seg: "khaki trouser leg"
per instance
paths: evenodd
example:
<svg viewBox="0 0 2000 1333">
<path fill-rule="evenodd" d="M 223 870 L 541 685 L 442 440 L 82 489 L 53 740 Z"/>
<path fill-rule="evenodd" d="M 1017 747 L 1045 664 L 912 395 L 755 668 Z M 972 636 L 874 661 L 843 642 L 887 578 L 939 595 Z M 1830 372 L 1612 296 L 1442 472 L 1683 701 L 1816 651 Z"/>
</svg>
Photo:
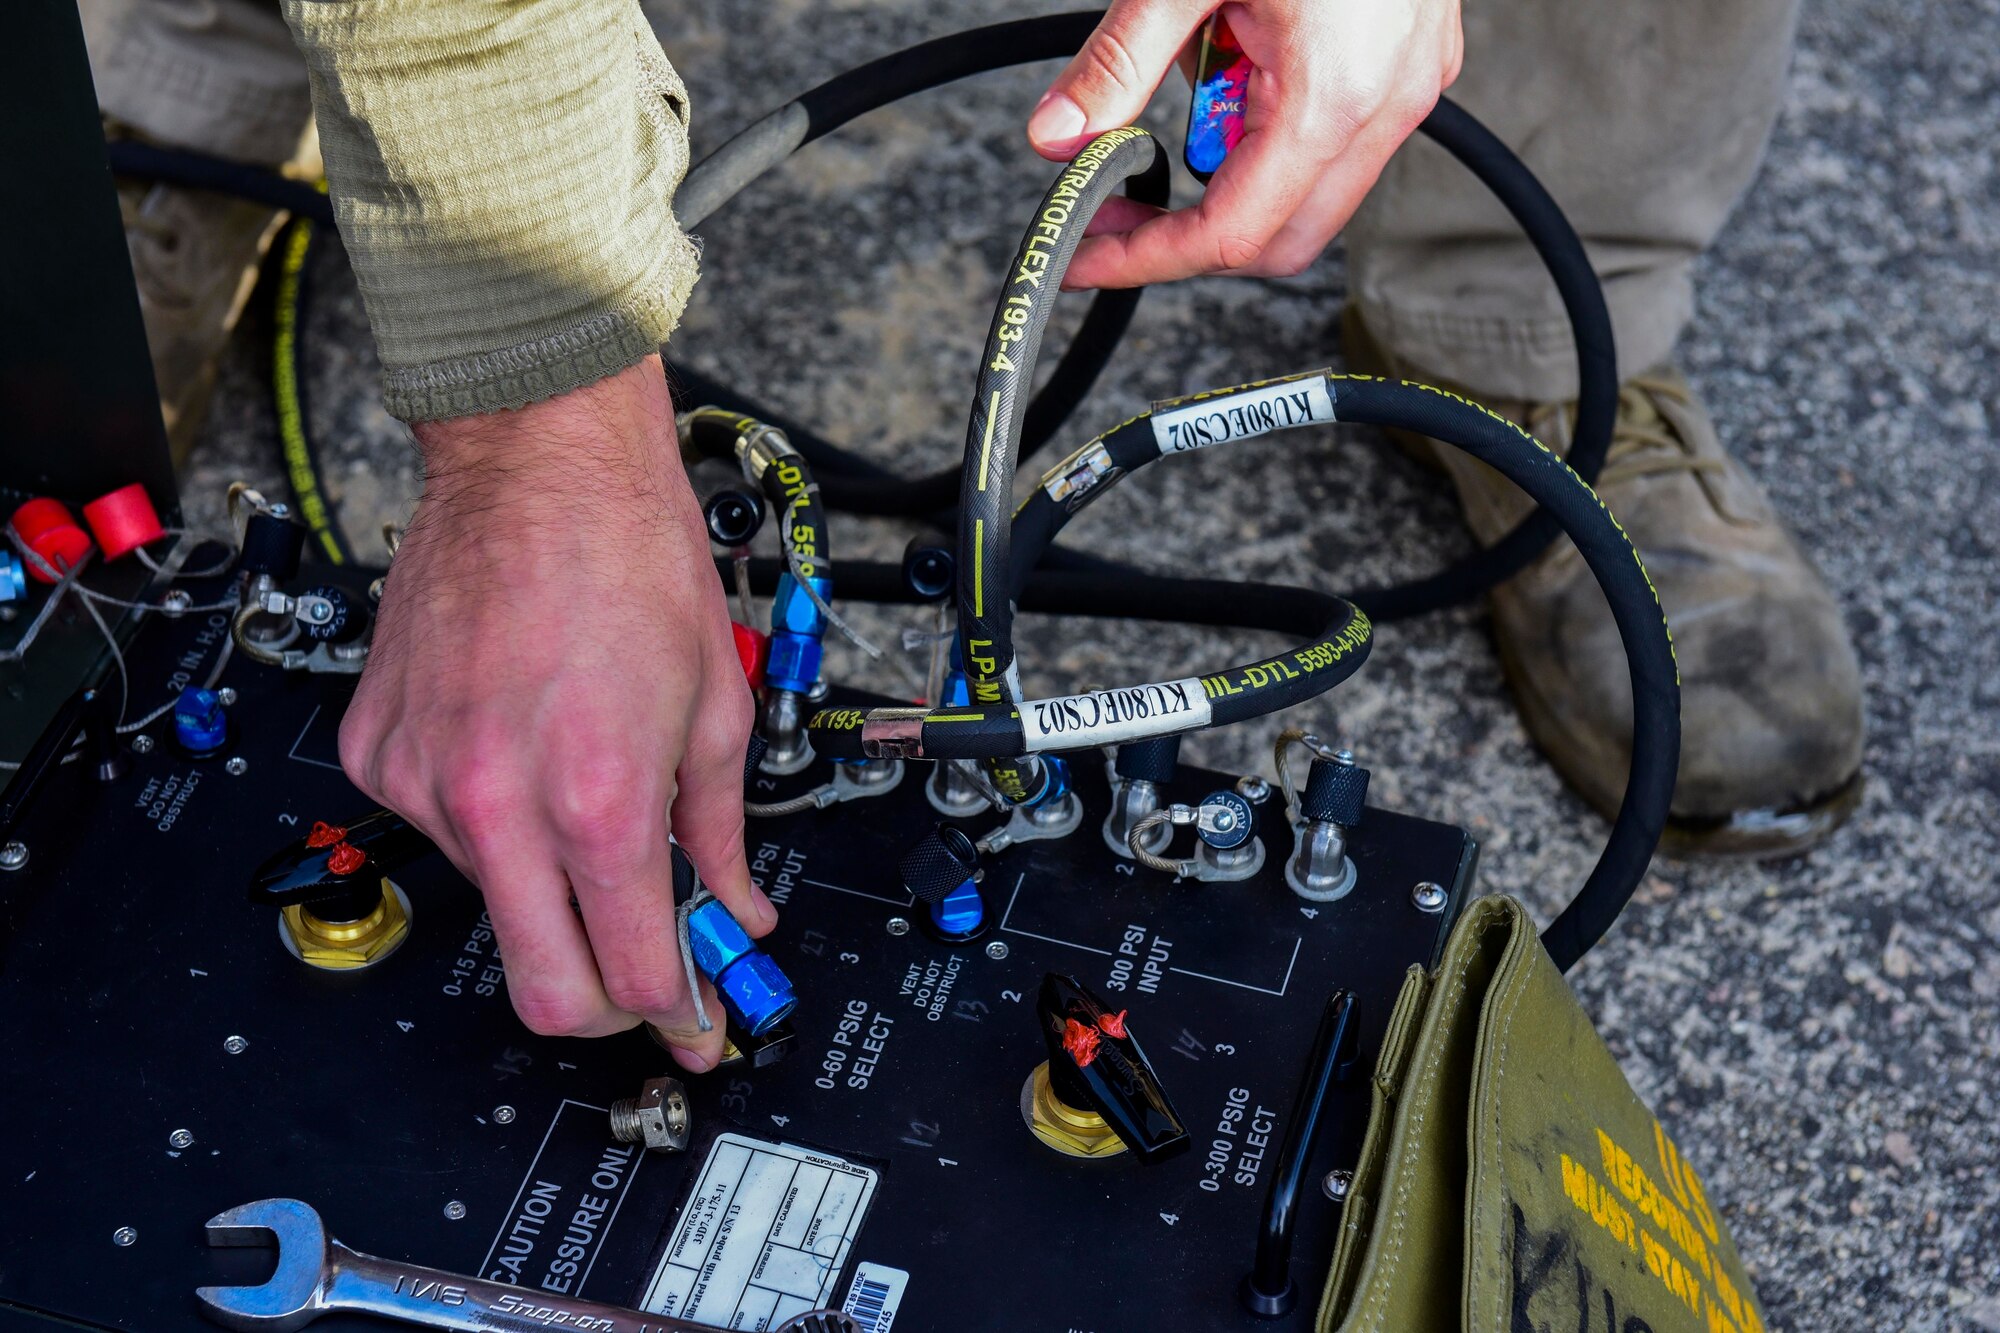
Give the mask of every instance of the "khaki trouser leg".
<svg viewBox="0 0 2000 1333">
<path fill-rule="evenodd" d="M 1781 104 L 1798 0 L 1467 0 L 1465 71 L 1450 94 L 1522 156 L 1575 224 L 1605 285 L 1624 378 L 1664 362 L 1693 314 L 1691 262 L 1710 243 L 1754 174 Z M 1419 134 L 1399 152 L 1347 232 L 1351 287 L 1371 332 L 1398 355 L 1482 394 L 1528 400 L 1566 399 L 1577 392 L 1568 322 L 1545 271 L 1507 214 L 1466 170 Z"/>
<path fill-rule="evenodd" d="M 107 115 L 160 142 L 256 164 L 277 165 L 291 159 L 312 116 L 307 70 L 275 5 L 254 0 L 78 0 L 100 106 Z"/>
</svg>

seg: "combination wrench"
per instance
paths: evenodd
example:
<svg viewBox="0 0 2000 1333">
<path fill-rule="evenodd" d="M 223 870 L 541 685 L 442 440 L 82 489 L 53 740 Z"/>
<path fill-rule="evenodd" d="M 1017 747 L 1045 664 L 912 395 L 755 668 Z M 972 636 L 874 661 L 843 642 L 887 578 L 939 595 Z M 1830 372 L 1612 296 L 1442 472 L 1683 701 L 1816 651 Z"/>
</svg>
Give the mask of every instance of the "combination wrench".
<svg viewBox="0 0 2000 1333">
<path fill-rule="evenodd" d="M 331 1311 L 359 1312 L 438 1329 L 480 1333 L 549 1333 L 549 1329 L 585 1333 L 717 1333 L 713 1327 L 673 1317 L 527 1291 L 509 1285 L 360 1254 L 330 1237 L 316 1211 L 301 1200 L 279 1198 L 256 1201 L 224 1212 L 206 1223 L 207 1241 L 212 1246 L 274 1246 L 278 1252 L 276 1271 L 261 1286 L 203 1286 L 195 1292 L 209 1316 L 224 1327 L 256 1333 L 288 1333 Z M 835 1310 L 816 1310 L 784 1320 L 771 1333 L 862 1333 L 856 1322 Z"/>
</svg>

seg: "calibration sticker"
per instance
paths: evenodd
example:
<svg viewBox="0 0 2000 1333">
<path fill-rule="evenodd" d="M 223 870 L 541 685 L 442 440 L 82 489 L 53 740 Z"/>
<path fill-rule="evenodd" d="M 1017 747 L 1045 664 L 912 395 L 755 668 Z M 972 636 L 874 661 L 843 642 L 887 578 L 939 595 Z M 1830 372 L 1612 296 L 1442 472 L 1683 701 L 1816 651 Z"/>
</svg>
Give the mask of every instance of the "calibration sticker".
<svg viewBox="0 0 2000 1333">
<path fill-rule="evenodd" d="M 1212 717 L 1208 694 L 1198 677 L 1101 690 L 1081 694 L 1021 702 L 1019 710 L 1026 752 L 1103 746 L 1127 741 L 1137 736 L 1207 727 Z"/>
<path fill-rule="evenodd" d="M 1336 416 L 1324 376 L 1317 374 L 1236 390 L 1225 390 L 1175 408 L 1155 411 L 1150 420 L 1160 454 L 1194 451 L 1299 426 L 1334 422 Z"/>
<path fill-rule="evenodd" d="M 867 1262 L 857 1264 L 855 1276 L 841 1310 L 857 1323 L 862 1333 L 890 1333 L 909 1279 L 907 1271 Z"/>
<path fill-rule="evenodd" d="M 716 1138 L 698 1182 L 683 1209 L 670 1243 L 640 1305 L 644 1310 L 726 1329 L 769 1329 L 798 1314 L 826 1306 L 879 1180 L 879 1173 L 838 1158 L 793 1146 L 727 1133 Z"/>
</svg>

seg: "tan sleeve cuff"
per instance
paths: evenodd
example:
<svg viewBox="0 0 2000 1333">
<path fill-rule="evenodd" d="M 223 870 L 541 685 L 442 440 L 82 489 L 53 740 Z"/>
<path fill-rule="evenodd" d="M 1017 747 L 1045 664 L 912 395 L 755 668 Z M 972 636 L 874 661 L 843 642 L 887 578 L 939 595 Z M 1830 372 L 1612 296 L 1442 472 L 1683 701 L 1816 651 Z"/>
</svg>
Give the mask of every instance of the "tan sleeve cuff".
<svg viewBox="0 0 2000 1333">
<path fill-rule="evenodd" d="M 674 329 L 698 274 L 697 252 L 671 215 L 672 195 L 687 167 L 687 95 L 634 0 L 285 0 L 285 15 L 307 58 L 336 218 L 359 280 L 383 366 L 388 410 L 406 420 L 438 419 L 518 407 L 613 374 L 656 350 Z"/>
</svg>

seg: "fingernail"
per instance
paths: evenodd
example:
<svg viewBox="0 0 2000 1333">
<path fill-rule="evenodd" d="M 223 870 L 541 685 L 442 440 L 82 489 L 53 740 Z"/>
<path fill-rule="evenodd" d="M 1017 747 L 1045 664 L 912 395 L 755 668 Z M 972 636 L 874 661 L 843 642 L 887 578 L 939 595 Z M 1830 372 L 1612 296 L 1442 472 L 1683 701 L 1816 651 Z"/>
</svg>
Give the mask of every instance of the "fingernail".
<svg viewBox="0 0 2000 1333">
<path fill-rule="evenodd" d="M 767 928 L 774 927 L 777 921 L 777 913 L 775 907 L 762 889 L 753 884 L 751 888 L 751 900 L 762 925 Z"/>
<path fill-rule="evenodd" d="M 690 1072 L 696 1073 L 705 1072 L 713 1066 L 714 1062 L 711 1058 L 692 1049 L 676 1045 L 670 1045 L 670 1051 L 677 1062 Z"/>
<path fill-rule="evenodd" d="M 1054 147 L 1080 136 L 1085 130 L 1087 119 L 1081 107 L 1066 95 L 1052 92 L 1044 97 L 1032 114 L 1028 124 L 1028 135 L 1033 142 Z"/>
</svg>

